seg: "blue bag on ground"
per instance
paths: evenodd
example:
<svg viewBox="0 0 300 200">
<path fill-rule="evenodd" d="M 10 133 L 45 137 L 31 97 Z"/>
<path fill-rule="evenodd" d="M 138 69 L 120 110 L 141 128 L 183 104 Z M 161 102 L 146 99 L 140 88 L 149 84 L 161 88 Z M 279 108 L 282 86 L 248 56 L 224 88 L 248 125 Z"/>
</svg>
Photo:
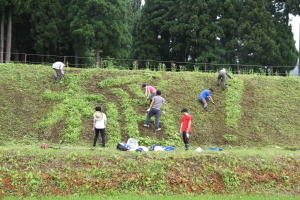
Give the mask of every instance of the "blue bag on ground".
<svg viewBox="0 0 300 200">
<path fill-rule="evenodd" d="M 219 151 L 223 151 L 223 149 L 221 148 L 206 148 L 208 149 L 204 149 L 207 150 Z"/>
<path fill-rule="evenodd" d="M 171 151 L 176 149 L 174 147 L 166 146 L 168 147 L 164 147 L 165 152 L 166 151 Z"/>
</svg>

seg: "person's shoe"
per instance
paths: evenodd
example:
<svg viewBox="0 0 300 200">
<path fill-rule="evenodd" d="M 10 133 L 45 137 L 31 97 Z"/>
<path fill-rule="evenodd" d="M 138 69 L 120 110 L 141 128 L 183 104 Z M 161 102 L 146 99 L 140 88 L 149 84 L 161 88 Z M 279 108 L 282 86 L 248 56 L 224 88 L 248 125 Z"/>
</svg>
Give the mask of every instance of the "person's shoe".
<svg viewBox="0 0 300 200">
<path fill-rule="evenodd" d="M 154 130 L 159 131 L 162 130 L 160 129 L 162 128 L 158 128 Z"/>
<path fill-rule="evenodd" d="M 142 125 L 145 127 L 149 127 L 149 125 L 147 124 Z"/>
<path fill-rule="evenodd" d="M 205 111 L 211 111 L 207 108 L 204 108 Z"/>
</svg>

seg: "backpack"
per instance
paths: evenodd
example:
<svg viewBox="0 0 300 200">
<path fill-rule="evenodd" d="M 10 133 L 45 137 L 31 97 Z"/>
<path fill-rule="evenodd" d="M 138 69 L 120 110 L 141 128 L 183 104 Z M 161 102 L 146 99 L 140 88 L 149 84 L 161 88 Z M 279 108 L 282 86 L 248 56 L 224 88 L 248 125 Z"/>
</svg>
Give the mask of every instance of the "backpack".
<svg viewBox="0 0 300 200">
<path fill-rule="evenodd" d="M 129 147 L 124 143 L 118 143 L 117 147 L 115 147 L 119 150 L 124 151 L 128 151 L 129 149 Z"/>
</svg>

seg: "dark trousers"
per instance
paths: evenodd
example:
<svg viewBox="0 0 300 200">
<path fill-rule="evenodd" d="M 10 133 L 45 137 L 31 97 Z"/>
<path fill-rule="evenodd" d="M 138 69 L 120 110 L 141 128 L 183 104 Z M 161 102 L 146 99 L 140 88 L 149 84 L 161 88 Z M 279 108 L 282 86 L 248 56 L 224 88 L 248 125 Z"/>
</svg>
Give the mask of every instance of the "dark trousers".
<svg viewBox="0 0 300 200">
<path fill-rule="evenodd" d="M 191 137 L 187 137 L 187 133 L 188 132 L 184 131 L 182 133 L 183 140 L 185 145 L 186 143 L 186 145 L 189 144 L 189 138 Z"/>
<path fill-rule="evenodd" d="M 60 82 L 62 76 L 62 72 L 61 69 L 55 69 L 56 73 L 56 82 Z"/>
<path fill-rule="evenodd" d="M 147 115 L 145 124 L 148 124 L 149 126 L 150 122 L 150 118 L 153 116 L 155 116 L 155 127 L 156 129 L 159 128 L 160 118 L 160 110 L 153 108 L 151 109 L 150 110 Z"/>
<path fill-rule="evenodd" d="M 99 135 L 99 133 L 101 133 L 102 143 L 102 147 L 105 147 L 106 136 L 105 129 L 95 129 L 95 133 L 93 145 L 95 148 L 97 140 Z"/>
</svg>

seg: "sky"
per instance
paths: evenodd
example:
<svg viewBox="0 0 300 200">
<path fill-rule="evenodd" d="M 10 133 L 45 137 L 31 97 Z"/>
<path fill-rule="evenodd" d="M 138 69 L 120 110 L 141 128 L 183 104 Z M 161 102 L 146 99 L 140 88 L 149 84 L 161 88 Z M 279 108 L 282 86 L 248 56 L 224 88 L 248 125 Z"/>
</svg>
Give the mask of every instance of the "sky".
<svg viewBox="0 0 300 200">
<path fill-rule="evenodd" d="M 298 14 L 296 17 L 292 16 L 289 17 L 293 20 L 289 23 L 292 25 L 292 30 L 294 34 L 294 39 L 296 42 L 296 47 L 298 50 L 299 52 L 299 40 L 300 24 L 300 18 Z"/>
</svg>

